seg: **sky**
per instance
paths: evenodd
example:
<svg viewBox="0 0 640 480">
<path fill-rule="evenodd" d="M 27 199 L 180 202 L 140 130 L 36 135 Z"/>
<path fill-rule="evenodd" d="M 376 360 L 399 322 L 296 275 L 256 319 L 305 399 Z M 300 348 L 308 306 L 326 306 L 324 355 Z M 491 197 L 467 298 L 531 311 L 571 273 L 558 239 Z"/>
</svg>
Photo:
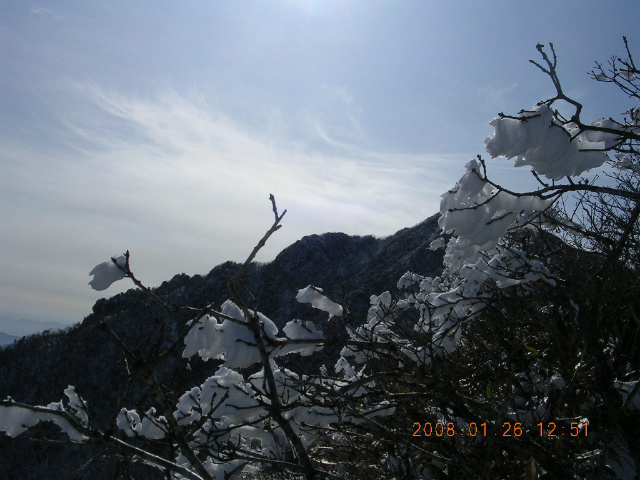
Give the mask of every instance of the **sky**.
<svg viewBox="0 0 640 480">
<path fill-rule="evenodd" d="M 179 273 L 204 274 L 225 260 L 243 261 L 274 220 L 268 195 L 274 194 L 280 211 L 287 210 L 282 226 L 256 258 L 265 263 L 302 236 L 327 232 L 387 236 L 437 213 L 441 195 L 459 179 L 468 160 L 484 152 L 484 140 L 492 131 L 488 123 L 500 112 L 513 114 L 555 94 L 551 82 L 527 60 L 539 58 L 535 44 L 553 42 L 559 57 L 559 71 L 566 93 L 585 104 L 584 120 L 616 115 L 632 106 L 618 92 L 588 78 L 595 61 L 606 62 L 613 54 L 624 55 L 623 34 L 640 56 L 640 1 L 540 1 L 318 0 L 50 1 L 2 0 L 0 10 L 0 331 L 18 336 L 83 320 L 97 299 L 111 296 L 134 286 L 124 280 L 99 293 L 87 286 L 91 268 L 129 249 L 133 271 L 146 285 L 155 286 Z M 490 174 L 510 186 L 518 185 L 526 171 L 513 169 L 505 159 L 489 161 Z"/>
</svg>

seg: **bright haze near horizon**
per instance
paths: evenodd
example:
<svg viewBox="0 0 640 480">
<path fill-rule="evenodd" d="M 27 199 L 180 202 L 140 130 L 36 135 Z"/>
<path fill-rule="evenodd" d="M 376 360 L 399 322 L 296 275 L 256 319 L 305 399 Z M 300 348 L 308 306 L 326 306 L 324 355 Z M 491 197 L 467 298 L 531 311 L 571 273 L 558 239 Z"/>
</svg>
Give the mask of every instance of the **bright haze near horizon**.
<svg viewBox="0 0 640 480">
<path fill-rule="evenodd" d="M 151 287 L 180 273 L 205 274 L 224 260 L 243 261 L 274 219 L 268 194 L 274 194 L 280 210 L 288 209 L 281 228 L 256 258 L 271 261 L 279 251 L 307 234 L 341 231 L 349 234 L 385 236 L 417 223 L 438 211 L 440 195 L 458 181 L 468 160 L 484 152 L 484 139 L 492 132 L 488 124 L 499 112 L 515 113 L 555 94 L 549 79 L 527 61 L 539 58 L 535 44 L 553 42 L 559 57 L 559 71 L 567 94 L 585 103 L 584 120 L 619 114 L 630 106 L 616 90 L 589 79 L 595 61 L 607 62 L 613 53 L 624 56 L 623 34 L 640 56 L 640 2 L 537 1 L 324 1 L 318 0 L 130 2 L 4 0 L 0 5 L 0 240 L 0 331 L 16 336 L 83 320 L 96 300 L 133 287 L 126 279 L 99 293 L 87 286 L 91 267 L 129 249 L 134 273 Z M 527 171 L 513 169 L 505 159 L 489 161 L 490 173 L 514 185 Z"/>
</svg>

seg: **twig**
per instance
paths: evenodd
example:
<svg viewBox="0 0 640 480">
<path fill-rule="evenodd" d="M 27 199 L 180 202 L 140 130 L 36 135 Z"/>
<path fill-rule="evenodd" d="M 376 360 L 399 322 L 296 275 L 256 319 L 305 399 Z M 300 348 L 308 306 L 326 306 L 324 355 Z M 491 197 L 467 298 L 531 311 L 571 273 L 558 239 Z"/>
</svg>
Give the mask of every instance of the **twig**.
<svg viewBox="0 0 640 480">
<path fill-rule="evenodd" d="M 259 251 L 263 248 L 270 236 L 282 226 L 280 223 L 282 219 L 287 212 L 285 209 L 281 215 L 278 214 L 275 198 L 271 193 L 268 199 L 271 201 L 275 219 L 272 226 L 260 240 L 239 270 L 237 272 L 230 280 L 233 283 L 238 282 L 244 275 L 249 266 Z"/>
<path fill-rule="evenodd" d="M 278 392 L 274 374 L 271 365 L 270 354 L 266 349 L 264 331 L 256 311 L 251 312 L 246 306 L 237 291 L 236 286 L 240 282 L 252 261 L 271 235 L 281 227 L 280 222 L 286 213 L 286 209 L 279 216 L 274 195 L 270 193 L 269 200 L 271 201 L 274 214 L 274 223 L 261 239 L 235 275 L 227 281 L 227 288 L 233 301 L 242 310 L 247 322 L 247 326 L 252 332 L 256 341 L 256 346 L 259 352 L 264 373 L 264 378 L 267 386 L 266 392 L 272 404 L 267 407 L 273 419 L 280 427 L 294 449 L 306 478 L 310 480 L 314 479 L 316 475 L 312 462 L 304 445 L 293 429 L 289 421 L 284 417 L 282 404 Z"/>
</svg>

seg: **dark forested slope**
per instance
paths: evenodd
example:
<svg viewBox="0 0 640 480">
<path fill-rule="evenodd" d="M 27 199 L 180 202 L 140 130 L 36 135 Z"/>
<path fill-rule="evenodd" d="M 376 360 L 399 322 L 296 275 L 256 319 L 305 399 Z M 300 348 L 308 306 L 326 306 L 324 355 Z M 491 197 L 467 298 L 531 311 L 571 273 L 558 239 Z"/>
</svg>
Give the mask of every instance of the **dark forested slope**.
<svg viewBox="0 0 640 480">
<path fill-rule="evenodd" d="M 167 313 L 143 292 L 136 289 L 97 302 L 83 322 L 61 331 L 48 331 L 24 338 L 0 350 L 0 398 L 9 396 L 24 403 L 45 405 L 61 398 L 66 387 L 71 384 L 88 403 L 95 425 L 103 429 L 113 428 L 113 419 L 121 406 L 133 407 L 147 403 L 144 386 L 126 383 L 125 366 L 119 348 L 101 326 L 105 324 L 120 335 L 131 350 L 153 354 L 170 346 L 189 317 L 184 315 Z M 246 286 L 256 299 L 256 306 L 279 326 L 294 318 L 308 318 L 319 313 L 295 301 L 296 292 L 310 284 L 321 287 L 327 295 L 347 306 L 353 319 L 361 321 L 366 314 L 370 296 L 395 289 L 397 280 L 408 270 L 429 275 L 437 274 L 442 266 L 442 252 L 432 252 L 428 247 L 438 230 L 435 216 L 411 228 L 406 228 L 386 238 L 360 237 L 337 233 L 307 236 L 282 251 L 272 262 L 252 265 L 245 277 Z M 45 443 L 25 435 L 11 440 L 0 434 L 0 462 L 3 479 L 111 478 L 113 466 L 107 458 L 97 457 L 93 447 L 74 447 Z M 156 288 L 154 292 L 168 304 L 202 307 L 208 304 L 220 305 L 227 299 L 226 280 L 238 270 L 239 264 L 227 262 L 216 267 L 206 276 L 180 274 Z M 159 364 L 156 374 L 176 399 L 186 388 L 202 382 L 215 365 L 192 359 L 188 370 L 179 344 L 173 353 Z M 319 366 L 327 352 L 322 352 L 298 368 L 313 369 Z"/>
</svg>

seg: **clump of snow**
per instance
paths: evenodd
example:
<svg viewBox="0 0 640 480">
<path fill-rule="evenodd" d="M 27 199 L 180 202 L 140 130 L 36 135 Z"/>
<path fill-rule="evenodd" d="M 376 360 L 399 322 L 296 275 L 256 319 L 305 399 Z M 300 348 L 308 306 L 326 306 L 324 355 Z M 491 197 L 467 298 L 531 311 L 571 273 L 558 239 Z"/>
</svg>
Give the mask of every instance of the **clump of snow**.
<svg viewBox="0 0 640 480">
<path fill-rule="evenodd" d="M 88 417 L 85 407 L 85 403 L 75 392 L 74 387 L 70 386 L 64 391 L 68 398 L 68 409 L 62 401 L 52 403 L 46 406 L 25 407 L 19 404 L 12 404 L 11 399 L 7 399 L 8 405 L 0 406 L 0 430 L 4 432 L 11 437 L 15 437 L 25 432 L 28 428 L 36 426 L 39 422 L 51 422 L 57 426 L 74 442 L 84 442 L 89 439 L 81 430 L 88 426 Z"/>
<path fill-rule="evenodd" d="M 625 382 L 619 381 L 615 381 L 614 386 L 621 396 L 622 396 L 623 402 L 629 409 L 636 410 L 640 410 L 640 388 L 638 385 L 638 381 Z"/>
<path fill-rule="evenodd" d="M 343 316 L 343 307 L 322 294 L 322 289 L 310 285 L 305 288 L 300 290 L 296 296 L 296 300 L 301 303 L 310 303 L 315 308 L 329 313 L 330 318 L 334 316 Z"/>
<path fill-rule="evenodd" d="M 278 349 L 275 356 L 283 356 L 288 354 L 297 353 L 303 356 L 308 356 L 317 351 L 322 350 L 323 344 L 303 342 L 296 344 L 296 340 L 323 340 L 323 332 L 317 329 L 313 322 L 295 319 L 288 322 L 283 328 L 283 332 L 287 338 L 288 342 Z"/>
<path fill-rule="evenodd" d="M 570 124 L 566 128 L 554 119 L 554 113 L 547 104 L 536 105 L 531 111 L 523 111 L 515 118 L 496 118 L 490 124 L 494 129 L 494 133 L 485 140 L 486 151 L 494 158 L 500 156 L 516 158 L 515 167 L 529 165 L 538 173 L 554 180 L 569 176 L 576 176 L 601 165 L 609 159 L 603 150 L 618 140 L 615 134 L 592 131 L 579 131 Z M 611 120 L 602 119 L 592 123 L 597 127 L 617 128 L 618 124 Z"/>
<path fill-rule="evenodd" d="M 203 360 L 218 359 L 224 360 L 225 364 L 228 368 L 246 368 L 260 361 L 259 351 L 256 347 L 256 339 L 241 309 L 231 300 L 227 300 L 222 306 L 221 312 L 224 316 L 221 322 L 213 316 L 205 316 L 192 326 L 184 340 L 186 346 L 182 354 L 185 359 L 198 353 Z M 277 326 L 269 319 L 261 313 L 257 312 L 260 324 L 267 339 L 274 340 L 278 330 Z"/>
<path fill-rule="evenodd" d="M 64 391 L 64 392 L 68 399 L 68 410 L 80 421 L 82 425 L 86 427 L 89 423 L 89 419 L 88 414 L 86 410 L 86 403 L 79 396 L 76 392 L 74 386 L 68 386 Z"/>
<path fill-rule="evenodd" d="M 637 75 L 636 75 L 635 71 L 627 68 L 622 68 L 624 69 L 620 69 L 616 70 L 616 73 L 623 77 L 627 81 L 631 82 L 637 79 Z"/>
<path fill-rule="evenodd" d="M 42 415 L 27 409 L 17 406 L 4 406 L 0 408 L 0 431 L 4 431 L 8 435 L 13 438 L 25 432 L 30 427 L 34 426 L 40 422 L 49 419 Z"/>
<path fill-rule="evenodd" d="M 564 379 L 560 373 L 554 373 L 549 380 L 548 388 L 549 387 L 555 389 L 563 389 L 566 387 L 566 383 Z"/>
<path fill-rule="evenodd" d="M 94 290 L 101 291 L 106 289 L 113 283 L 126 277 L 125 272 L 120 267 L 124 268 L 126 264 L 126 259 L 124 254 L 117 257 L 113 257 L 111 261 L 101 263 L 93 268 L 89 274 L 95 277 L 88 283 Z M 113 263 L 117 261 L 117 265 Z"/>
<path fill-rule="evenodd" d="M 439 237 L 431 242 L 429 246 L 430 250 L 437 250 L 445 247 L 446 243 L 443 237 Z"/>
<path fill-rule="evenodd" d="M 201 421 L 202 417 L 211 416 L 229 423 L 255 422 L 264 412 L 255 398 L 255 392 L 249 383 L 244 382 L 242 375 L 234 370 L 222 366 L 199 387 L 195 387 L 181 396 L 177 404 L 177 409 L 173 414 L 180 425 L 187 425 Z"/>
<path fill-rule="evenodd" d="M 545 210 L 553 200 L 542 199 L 536 196 L 516 196 L 503 191 L 498 192 L 486 181 L 482 179 L 478 171 L 480 166 L 476 160 L 472 160 L 466 164 L 467 171 L 451 190 L 442 195 L 440 210 L 442 214 L 438 222 L 444 233 L 456 235 L 448 242 L 444 262 L 451 268 L 460 269 L 466 262 L 476 262 L 475 253 L 490 250 L 495 247 L 508 229 L 527 220 L 530 212 Z"/>
<path fill-rule="evenodd" d="M 640 173 L 640 164 L 637 159 L 634 155 L 626 154 L 616 154 L 617 161 L 615 164 L 615 168 L 629 170 L 635 173 Z"/>
<path fill-rule="evenodd" d="M 144 415 L 142 420 L 136 411 L 123 408 L 120 412 L 116 420 L 117 425 L 128 437 L 141 436 L 150 439 L 161 439 L 165 437 L 167 420 L 163 417 L 155 417 L 156 410 L 152 406 Z"/>
<path fill-rule="evenodd" d="M 414 273 L 409 271 L 407 271 L 400 279 L 397 284 L 397 289 L 402 290 L 419 283 L 426 278 L 425 277 Z"/>
</svg>

